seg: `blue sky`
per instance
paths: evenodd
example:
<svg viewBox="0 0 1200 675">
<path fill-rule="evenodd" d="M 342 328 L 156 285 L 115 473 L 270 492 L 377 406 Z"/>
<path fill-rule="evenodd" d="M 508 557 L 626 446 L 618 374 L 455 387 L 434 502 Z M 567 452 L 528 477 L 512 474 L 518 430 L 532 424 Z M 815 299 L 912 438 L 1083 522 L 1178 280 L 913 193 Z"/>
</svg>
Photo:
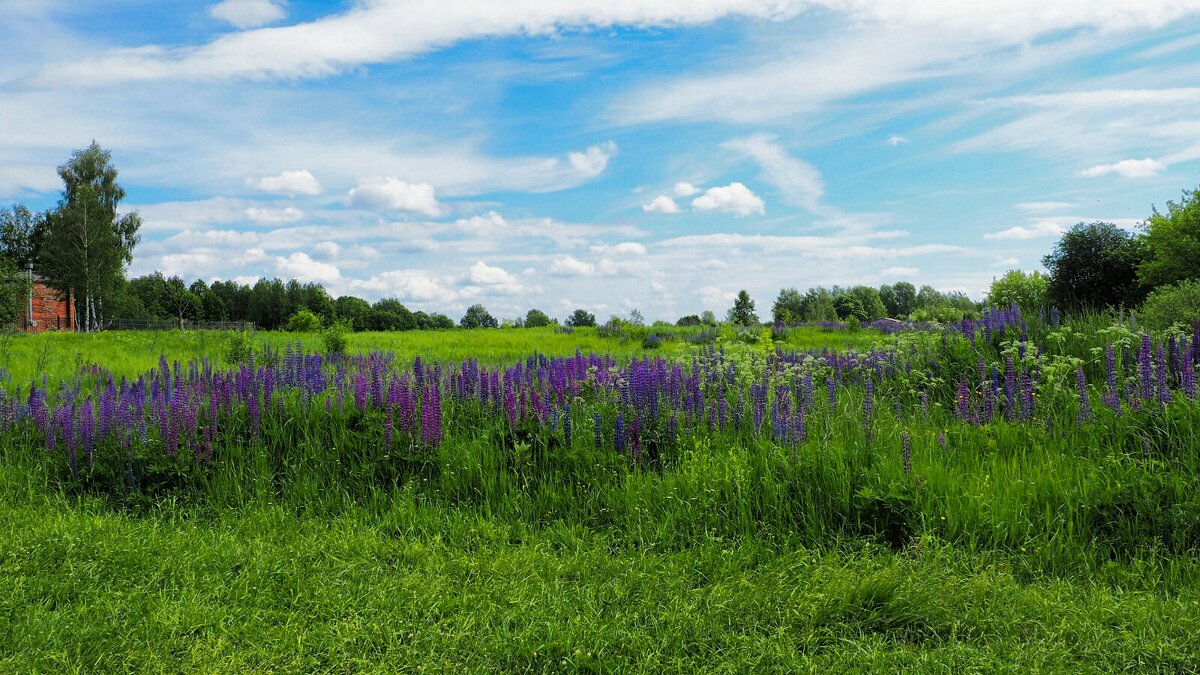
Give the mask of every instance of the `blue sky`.
<svg viewBox="0 0 1200 675">
<path fill-rule="evenodd" d="M 1200 1 L 1008 0 L 986 3 L 884 0 L 528 0 L 521 2 L 404 0 L 310 1 L 5 0 L 0 6 L 6 56 L 0 64 L 0 202 L 48 208 L 60 187 L 54 168 L 93 139 L 111 151 L 129 198 L 145 221 L 131 274 L 160 270 L 190 278 L 294 277 L 367 298 L 397 297 L 413 308 L 457 314 L 475 301 L 508 318 L 535 306 L 561 317 L 581 305 L 603 317 L 639 308 L 647 317 L 670 319 L 709 308 L 721 314 L 742 287 L 766 310 L 781 287 L 909 281 L 981 296 L 992 279 L 1010 268 L 1035 269 L 1062 230 L 1079 221 L 1109 220 L 1132 230 L 1157 207 L 1200 182 Z"/>
</svg>

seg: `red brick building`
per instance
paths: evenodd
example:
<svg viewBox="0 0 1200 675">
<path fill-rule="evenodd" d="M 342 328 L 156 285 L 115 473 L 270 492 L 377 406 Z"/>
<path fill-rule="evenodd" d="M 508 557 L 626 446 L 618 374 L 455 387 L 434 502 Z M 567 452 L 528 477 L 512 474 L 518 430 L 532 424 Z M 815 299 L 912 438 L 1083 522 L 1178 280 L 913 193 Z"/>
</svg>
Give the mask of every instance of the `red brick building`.
<svg viewBox="0 0 1200 675">
<path fill-rule="evenodd" d="M 74 326 L 71 304 L 66 297 L 59 297 L 57 292 L 43 284 L 40 280 L 34 279 L 32 295 L 33 305 L 32 325 L 30 325 L 28 314 L 28 298 L 26 298 L 25 309 L 22 313 L 21 325 L 28 332 L 43 332 L 49 330 L 73 330 Z"/>
</svg>

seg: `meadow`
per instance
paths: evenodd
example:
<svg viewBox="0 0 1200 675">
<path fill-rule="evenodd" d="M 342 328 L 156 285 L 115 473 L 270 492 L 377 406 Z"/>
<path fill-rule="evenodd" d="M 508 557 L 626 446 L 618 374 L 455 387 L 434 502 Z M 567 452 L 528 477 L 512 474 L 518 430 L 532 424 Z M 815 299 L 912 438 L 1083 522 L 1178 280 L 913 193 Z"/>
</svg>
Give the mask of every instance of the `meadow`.
<svg viewBox="0 0 1200 675">
<path fill-rule="evenodd" d="M 1023 316 L 1015 307 L 991 311 L 981 320 L 895 333 L 779 327 L 754 334 L 685 332 L 648 343 L 644 331 L 513 329 L 352 335 L 345 354 L 322 354 L 320 337 L 259 332 L 251 359 L 230 360 L 224 335 L 184 333 L 12 336 L 0 343 L 5 396 L 0 402 L 0 672 L 756 672 L 913 670 L 923 672 L 1193 672 L 1200 668 L 1200 411 L 1196 380 L 1200 327 L 1144 334 L 1130 317 Z"/>
</svg>

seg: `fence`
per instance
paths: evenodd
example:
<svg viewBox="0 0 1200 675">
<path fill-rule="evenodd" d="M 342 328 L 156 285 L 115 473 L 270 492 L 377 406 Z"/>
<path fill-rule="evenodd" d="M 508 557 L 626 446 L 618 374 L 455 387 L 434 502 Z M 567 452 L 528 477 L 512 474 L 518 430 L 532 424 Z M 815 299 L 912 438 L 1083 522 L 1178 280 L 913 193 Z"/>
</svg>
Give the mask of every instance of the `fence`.
<svg viewBox="0 0 1200 675">
<path fill-rule="evenodd" d="M 186 330 L 200 330 L 239 331 L 253 329 L 255 326 L 253 322 L 245 321 L 186 321 L 156 319 L 152 320 L 136 320 L 114 319 L 104 323 L 103 330 L 122 330 L 165 331 L 181 329 Z"/>
</svg>

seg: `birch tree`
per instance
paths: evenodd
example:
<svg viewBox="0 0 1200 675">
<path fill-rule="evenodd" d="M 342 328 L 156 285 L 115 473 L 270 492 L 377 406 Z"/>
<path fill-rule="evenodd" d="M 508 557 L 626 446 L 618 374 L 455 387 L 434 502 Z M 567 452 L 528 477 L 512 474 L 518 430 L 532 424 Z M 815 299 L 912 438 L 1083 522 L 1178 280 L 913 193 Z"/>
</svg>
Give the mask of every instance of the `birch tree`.
<svg viewBox="0 0 1200 675">
<path fill-rule="evenodd" d="M 68 162 L 57 168 L 64 186 L 57 208 L 49 214 L 39 249 L 39 261 L 43 276 L 49 285 L 74 303 L 76 327 L 86 331 L 97 330 L 102 324 L 104 298 L 112 293 L 123 278 L 125 267 L 132 259 L 132 250 L 139 240 L 140 218 L 136 212 L 117 215 L 117 205 L 125 196 L 125 191 L 117 182 L 118 171 L 111 165 L 111 154 L 93 141 L 87 148 L 75 151 Z"/>
</svg>

